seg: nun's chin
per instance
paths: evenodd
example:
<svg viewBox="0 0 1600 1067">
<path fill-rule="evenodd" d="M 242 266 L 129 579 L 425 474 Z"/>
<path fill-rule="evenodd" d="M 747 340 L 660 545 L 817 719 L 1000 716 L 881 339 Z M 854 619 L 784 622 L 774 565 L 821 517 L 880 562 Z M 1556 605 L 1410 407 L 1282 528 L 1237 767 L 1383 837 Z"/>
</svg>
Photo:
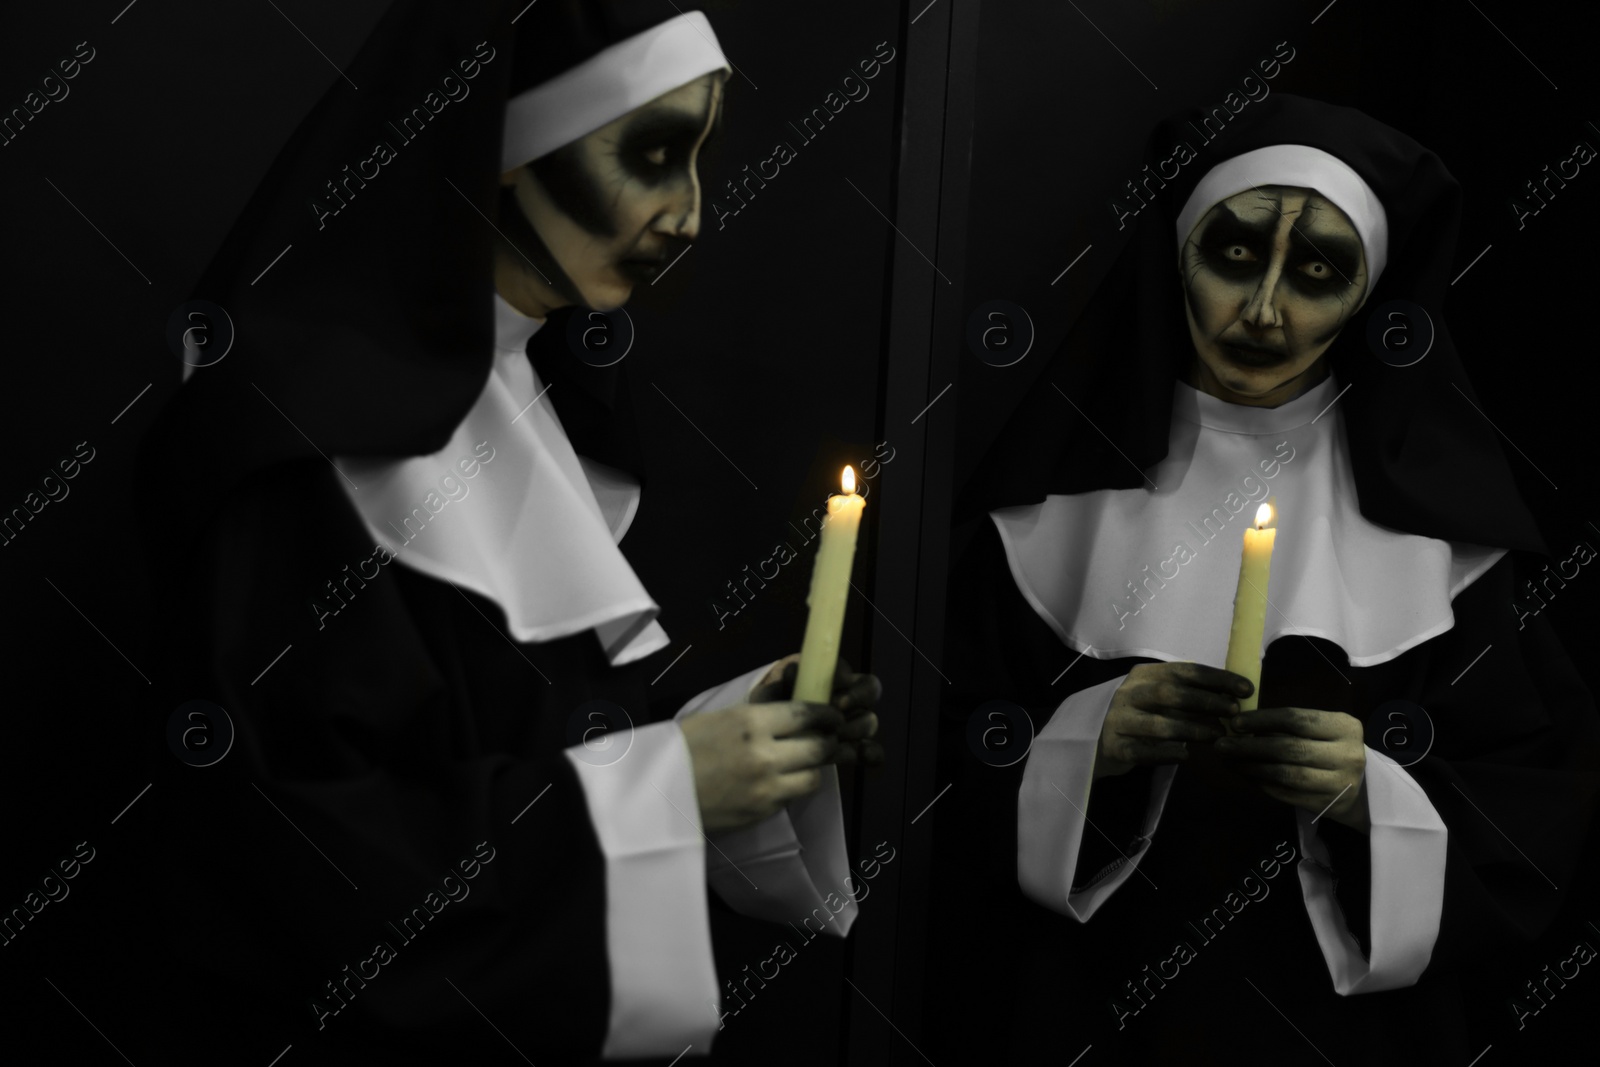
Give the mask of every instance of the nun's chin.
<svg viewBox="0 0 1600 1067">
<path fill-rule="evenodd" d="M 1241 374 L 1231 369 L 1226 369 L 1221 373 L 1217 373 L 1215 369 L 1211 369 L 1211 377 L 1229 397 L 1252 398 L 1259 396 L 1271 390 L 1273 383 L 1256 381 L 1253 376 Z"/>
<path fill-rule="evenodd" d="M 603 311 L 615 310 L 626 304 L 632 295 L 634 288 L 631 283 L 610 281 L 598 281 L 581 286 L 586 306 L 592 310 Z"/>
<path fill-rule="evenodd" d="M 1257 368 L 1229 366 L 1221 373 L 1216 375 L 1219 381 L 1231 391 L 1241 396 L 1256 399 L 1264 397 L 1286 386 L 1295 376 L 1281 368 Z"/>
</svg>

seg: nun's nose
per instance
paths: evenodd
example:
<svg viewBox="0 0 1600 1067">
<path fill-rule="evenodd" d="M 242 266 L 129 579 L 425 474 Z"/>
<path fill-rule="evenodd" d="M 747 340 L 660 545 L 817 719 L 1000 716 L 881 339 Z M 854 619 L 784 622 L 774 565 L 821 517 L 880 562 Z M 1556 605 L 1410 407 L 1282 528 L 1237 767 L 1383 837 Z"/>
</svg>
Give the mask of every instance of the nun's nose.
<svg viewBox="0 0 1600 1067">
<path fill-rule="evenodd" d="M 701 219 L 701 186 L 697 166 L 691 165 L 689 172 L 689 180 L 681 191 L 675 193 L 668 205 L 658 217 L 658 227 L 660 231 L 672 237 L 691 242 L 697 240 Z"/>
<path fill-rule="evenodd" d="M 1249 325 L 1261 328 L 1277 328 L 1282 326 L 1282 315 L 1277 305 L 1282 277 L 1283 261 L 1281 255 L 1275 255 L 1269 265 L 1266 274 L 1241 313 L 1240 319 Z"/>
<path fill-rule="evenodd" d="M 1279 217 L 1262 279 L 1255 292 L 1241 311 L 1240 319 L 1249 326 L 1260 329 L 1281 329 L 1284 325 L 1284 317 L 1279 302 L 1288 296 L 1283 290 L 1283 278 L 1291 248 L 1290 236 L 1295 219 L 1299 218 L 1307 200 L 1305 193 L 1289 193 L 1277 209 Z"/>
</svg>

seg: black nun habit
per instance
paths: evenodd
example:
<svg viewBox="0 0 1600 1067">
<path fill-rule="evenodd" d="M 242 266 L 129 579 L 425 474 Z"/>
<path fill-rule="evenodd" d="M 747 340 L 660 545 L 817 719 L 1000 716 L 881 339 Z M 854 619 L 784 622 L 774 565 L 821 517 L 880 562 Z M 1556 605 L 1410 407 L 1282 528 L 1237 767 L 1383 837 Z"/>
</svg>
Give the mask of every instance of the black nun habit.
<svg viewBox="0 0 1600 1067">
<path fill-rule="evenodd" d="M 498 296 L 491 271 L 497 231 L 568 296 L 582 297 L 497 179 L 726 64 L 704 14 L 646 2 L 522 2 L 454 8 L 404 0 L 391 5 L 346 72 L 298 129 L 264 179 L 196 290 L 228 311 L 238 335 L 226 359 L 195 371 L 148 435 L 140 459 L 147 479 L 183 467 L 191 490 L 146 506 L 142 526 L 157 589 L 148 653 L 162 668 L 150 712 L 162 720 L 183 701 L 208 700 L 235 732 L 227 756 L 205 768 L 165 759 L 166 861 L 186 887 L 163 901 L 189 1032 L 174 1034 L 173 1051 L 210 1063 L 262 1059 L 292 1042 L 294 1062 L 574 1063 L 708 1051 L 719 1021 L 719 988 L 710 950 L 706 887 L 738 879 L 707 866 L 687 748 L 672 722 L 653 723 L 645 695 L 669 640 L 620 547 L 643 482 L 617 368 L 591 368 L 565 349 L 562 320 L 547 330 Z M 846 867 L 833 778 L 797 830 L 785 813 L 719 841 L 721 859 L 761 871 L 767 899 L 743 910 L 772 919 L 810 913 L 820 883 Z M 695 697 L 679 715 L 741 703 L 765 666 Z M 829 930 L 842 937 L 855 914 L 853 901 Z"/>
<path fill-rule="evenodd" d="M 1593 702 L 1547 622 L 1514 611 L 1519 579 L 1543 543 L 1461 365 L 1443 315 L 1461 193 L 1439 159 L 1406 136 L 1352 110 L 1278 93 L 1206 145 L 1187 114 L 1162 124 L 1149 143 L 1150 159 L 1178 160 L 1178 174 L 1162 173 L 1117 264 L 961 495 L 966 546 L 951 576 L 949 652 L 955 689 L 945 708 L 944 771 L 970 798 L 939 826 L 941 915 L 980 899 L 995 925 L 939 956 L 927 1015 L 950 1049 L 1002 1046 L 998 1062 L 1066 1062 L 1092 1043 L 1100 1063 L 1466 1063 L 1473 1055 L 1459 981 L 1476 960 L 1535 937 L 1557 914 L 1595 794 L 1597 737 Z M 1190 660 L 1222 666 L 1244 525 L 1269 494 L 1279 507 L 1259 705 L 1341 711 L 1365 723 L 1368 835 L 1273 799 L 1201 750 L 1188 761 L 1090 780 L 1109 699 L 1135 663 Z M 1179 250 L 1205 232 L 1188 229 L 1222 199 L 1265 185 L 1316 188 L 1355 224 L 1375 283 L 1325 355 L 1330 376 L 1275 408 L 1232 405 L 1183 380 L 1195 352 L 1185 314 Z M 1402 367 L 1379 358 L 1366 344 L 1367 316 L 1400 298 L 1425 308 L 1436 332 L 1426 358 Z M 1025 759 L 979 761 L 969 745 L 972 714 L 994 699 L 1025 710 L 1034 734 Z"/>
</svg>

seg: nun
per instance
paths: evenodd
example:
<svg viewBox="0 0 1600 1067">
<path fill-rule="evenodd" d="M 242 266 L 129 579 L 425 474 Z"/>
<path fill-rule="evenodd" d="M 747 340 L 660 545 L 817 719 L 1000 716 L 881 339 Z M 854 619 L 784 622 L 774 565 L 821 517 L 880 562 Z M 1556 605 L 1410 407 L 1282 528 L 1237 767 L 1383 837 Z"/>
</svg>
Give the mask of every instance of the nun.
<svg viewBox="0 0 1600 1067">
<path fill-rule="evenodd" d="M 620 369 L 583 362 L 551 319 L 614 309 L 685 250 L 701 228 L 698 155 L 719 124 L 728 63 L 703 12 L 629 2 L 501 4 L 451 10 L 408 0 L 394 4 L 273 164 L 196 290 L 225 309 L 236 333 L 227 357 L 193 371 L 142 445 L 144 477 L 186 469 L 189 490 L 145 509 L 146 550 L 158 586 L 149 651 L 163 667 L 156 713 L 199 701 L 225 755 L 164 779 L 167 867 L 185 888 L 169 898 L 164 933 L 194 1033 L 176 1032 L 170 1053 L 233 1061 L 293 1046 L 298 1062 L 587 1062 L 707 1054 L 720 1023 L 721 991 L 711 951 L 708 886 L 745 914 L 780 921 L 826 914 L 828 933 L 844 937 L 853 920 L 835 763 L 875 758 L 877 679 L 840 666 L 832 706 L 789 701 L 797 655 L 757 667 L 673 709 L 649 706 L 650 684 L 671 661 L 672 639 L 621 545 L 641 503 L 643 474 Z"/>
<path fill-rule="evenodd" d="M 1593 701 L 1548 623 L 1509 608 L 1544 547 L 1441 314 L 1451 269 L 1461 192 L 1439 158 L 1408 137 L 1354 110 L 1278 93 L 1197 153 L 1153 195 L 1126 249 L 968 487 L 963 501 L 978 525 L 952 578 L 951 638 L 965 690 L 946 709 L 952 734 L 989 699 L 1034 731 L 1025 756 L 1003 771 L 968 757 L 953 770 L 976 797 L 942 837 L 947 886 L 1006 895 L 984 939 L 949 956 L 990 962 L 989 980 L 965 989 L 969 1017 L 993 1011 L 1010 1024 L 978 1033 L 956 1021 L 943 1028 L 953 1041 L 1000 1042 L 1002 1062 L 1064 1062 L 1091 1044 L 1100 1063 L 1466 1063 L 1483 1048 L 1470 1046 L 1461 984 L 1499 949 L 1526 944 L 1550 924 L 1569 884 L 1595 794 L 1597 733 Z M 1223 668 L 1245 530 L 1270 500 L 1276 527 L 1259 684 Z M 1367 343 L 1368 316 L 1397 302 L 1434 331 L 1424 358 L 1387 359 Z M 1151 159 L 1196 140 L 1184 114 L 1154 131 Z M 980 850 L 988 873 L 963 880 L 955 865 Z M 955 1010 L 936 978 L 933 1015 Z"/>
</svg>

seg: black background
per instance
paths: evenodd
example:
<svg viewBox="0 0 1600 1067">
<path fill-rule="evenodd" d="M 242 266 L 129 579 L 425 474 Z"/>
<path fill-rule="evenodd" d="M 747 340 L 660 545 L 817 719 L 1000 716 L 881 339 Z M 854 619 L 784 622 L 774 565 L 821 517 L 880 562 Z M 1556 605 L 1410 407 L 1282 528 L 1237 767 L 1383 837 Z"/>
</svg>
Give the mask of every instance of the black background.
<svg viewBox="0 0 1600 1067">
<path fill-rule="evenodd" d="M 651 485 L 627 545 L 673 639 L 658 715 L 705 687 L 799 647 L 808 552 L 720 627 L 712 602 L 821 501 L 843 463 L 892 453 L 873 484 L 844 654 L 883 675 L 890 768 L 847 786 L 856 856 L 887 840 L 901 857 L 876 882 L 849 943 L 814 942 L 717 1039 L 723 1062 L 941 1062 L 937 1048 L 917 1049 L 919 954 L 938 951 L 939 922 L 981 922 L 981 901 L 963 916 L 928 916 L 918 851 L 940 811 L 928 731 L 937 687 L 948 501 L 1119 250 L 1111 199 L 1136 171 L 1146 131 L 1184 103 L 1214 104 L 1282 40 L 1297 52 L 1271 87 L 1360 107 L 1438 151 L 1467 190 L 1459 266 L 1490 249 L 1452 289 L 1446 312 L 1468 368 L 1557 555 L 1600 533 L 1591 469 L 1595 187 L 1591 164 L 1519 231 L 1509 200 L 1581 139 L 1597 146 L 1592 17 L 1557 4 L 1149 0 L 1058 4 L 965 0 L 706 5 L 732 62 L 723 143 L 702 174 L 709 198 L 784 139 L 799 155 L 721 230 L 708 205 L 701 244 L 629 305 L 640 338 L 628 358 Z M 10 1008 L 6 1048 L 47 1047 L 61 1060 L 148 1063 L 181 1038 L 183 1011 L 123 948 L 144 917 L 125 906 L 135 884 L 181 895 L 182 876 L 141 861 L 140 834 L 183 834 L 183 826 L 140 826 L 139 793 L 155 776 L 128 753 L 128 732 L 165 729 L 127 719 L 143 675 L 122 653 L 139 645 L 143 618 L 133 500 L 191 490 L 182 468 L 151 485 L 130 481 L 135 444 L 181 380 L 165 327 L 293 126 L 334 82 L 385 5 L 376 1 L 235 3 L 116 1 L 13 8 L 0 17 L 0 109 L 18 105 L 38 78 L 87 39 L 97 56 L 0 156 L 0 202 L 5 203 L 6 459 L 0 508 L 16 507 L 53 464 L 87 439 L 96 459 L 0 553 L 0 597 L 8 617 L 1 908 L 8 910 L 79 840 L 93 843 L 98 858 L 0 954 Z M 1520 1034 L 1504 1001 L 1599 922 L 1592 868 L 1545 940 L 1478 975 L 1495 1061 L 1532 1059 L 1579 1033 L 1600 981 L 1586 973 Z M 961 330 L 972 307 L 997 297 L 1025 306 L 1038 330 L 1033 359 L 995 369 L 964 350 Z M 899 54 L 812 145 L 788 130 L 884 40 Z M 1548 609 L 1580 666 L 1593 662 L 1595 590 L 1582 575 Z M 718 914 L 716 950 L 725 976 L 769 956 L 773 934 L 758 923 Z M 242 1032 L 223 1061 L 268 1063 L 288 1039 Z"/>
</svg>

